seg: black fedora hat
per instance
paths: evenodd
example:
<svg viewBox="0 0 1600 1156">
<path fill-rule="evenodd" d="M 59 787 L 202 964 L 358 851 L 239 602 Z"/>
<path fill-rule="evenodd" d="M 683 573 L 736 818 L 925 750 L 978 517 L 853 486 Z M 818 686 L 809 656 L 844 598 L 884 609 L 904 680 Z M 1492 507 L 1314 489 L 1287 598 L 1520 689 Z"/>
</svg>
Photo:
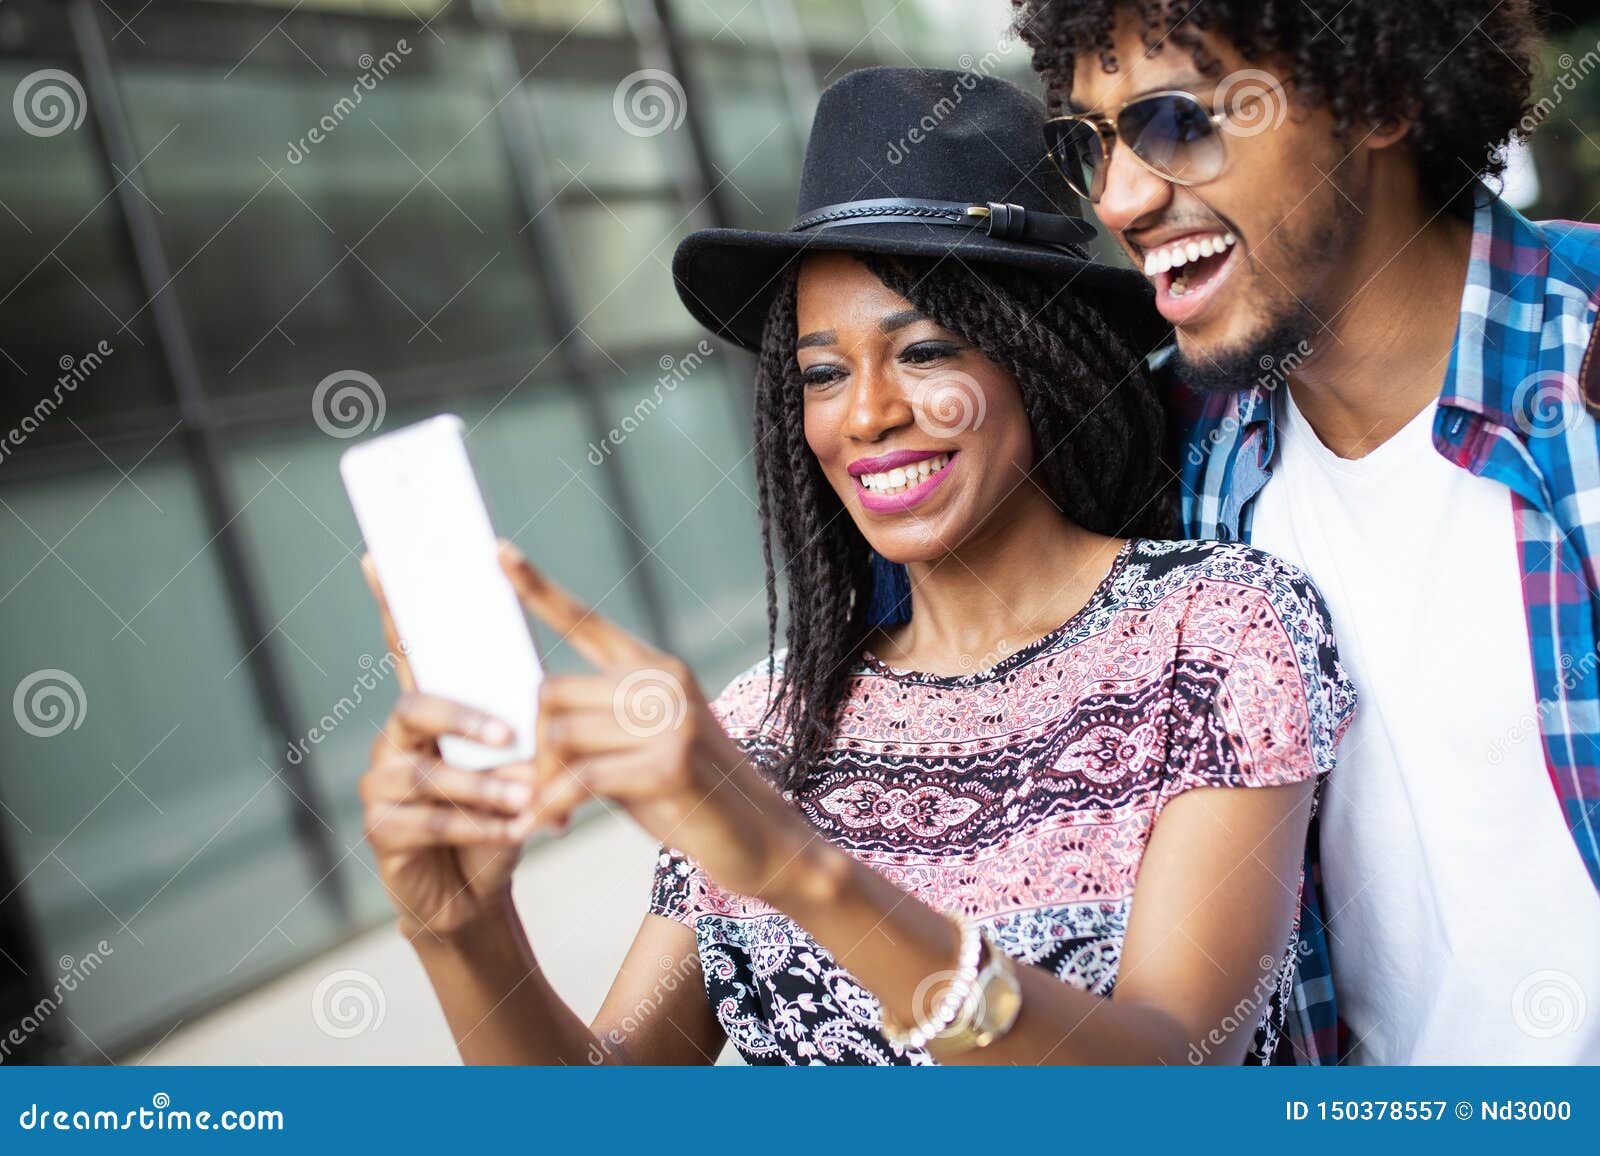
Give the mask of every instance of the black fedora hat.
<svg viewBox="0 0 1600 1156">
<path fill-rule="evenodd" d="M 679 296 L 696 319 L 713 332 L 753 351 L 758 348 L 769 305 L 786 265 L 805 252 L 840 251 L 951 258 L 970 264 L 999 264 L 1030 270 L 1059 281 L 1096 306 L 1146 351 L 1161 342 L 1165 328 L 1154 308 L 1152 290 L 1144 276 L 1091 260 L 1083 244 L 1094 235 L 1073 194 L 1042 150 L 1044 108 L 1039 101 L 1009 82 L 965 71 L 878 67 L 848 73 L 821 94 L 806 151 L 794 222 L 785 233 L 725 228 L 696 231 L 679 243 L 672 271 Z"/>
</svg>

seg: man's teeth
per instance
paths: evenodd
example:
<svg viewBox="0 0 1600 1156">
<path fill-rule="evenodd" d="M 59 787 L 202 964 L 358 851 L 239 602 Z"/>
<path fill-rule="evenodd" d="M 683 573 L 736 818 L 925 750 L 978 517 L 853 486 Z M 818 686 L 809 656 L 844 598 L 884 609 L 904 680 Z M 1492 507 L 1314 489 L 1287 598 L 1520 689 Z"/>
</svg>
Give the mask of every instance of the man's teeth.
<svg viewBox="0 0 1600 1156">
<path fill-rule="evenodd" d="M 934 457 L 920 460 L 905 466 L 886 471 L 859 475 L 858 480 L 869 491 L 879 494 L 891 494 L 905 490 L 920 483 L 943 468 L 950 461 L 950 454 L 941 454 Z"/>
<path fill-rule="evenodd" d="M 1236 244 L 1236 237 L 1230 232 L 1222 232 L 1201 237 L 1191 237 L 1147 252 L 1143 270 L 1148 277 L 1200 259 L 1221 254 Z"/>
</svg>

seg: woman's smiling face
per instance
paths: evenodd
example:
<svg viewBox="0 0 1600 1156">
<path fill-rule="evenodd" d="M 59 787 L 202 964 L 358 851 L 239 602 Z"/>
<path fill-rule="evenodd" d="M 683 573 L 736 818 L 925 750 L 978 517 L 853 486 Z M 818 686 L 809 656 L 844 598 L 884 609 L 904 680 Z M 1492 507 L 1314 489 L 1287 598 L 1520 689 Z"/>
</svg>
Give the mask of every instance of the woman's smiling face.
<svg viewBox="0 0 1600 1156">
<path fill-rule="evenodd" d="M 804 259 L 797 285 L 797 360 L 804 383 L 804 425 L 808 445 L 858 528 L 876 551 L 894 562 L 930 561 L 962 545 L 1026 479 L 1034 454 L 1031 428 L 1015 379 L 959 336 L 919 314 L 911 304 L 881 283 L 866 265 L 847 254 L 820 254 Z"/>
</svg>

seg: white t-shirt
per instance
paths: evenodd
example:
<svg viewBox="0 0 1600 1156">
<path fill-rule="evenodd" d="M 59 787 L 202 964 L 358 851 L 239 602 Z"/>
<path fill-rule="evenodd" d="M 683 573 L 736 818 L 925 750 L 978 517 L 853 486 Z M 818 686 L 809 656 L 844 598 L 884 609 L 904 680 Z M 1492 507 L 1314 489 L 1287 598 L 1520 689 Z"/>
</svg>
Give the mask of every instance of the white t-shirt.
<svg viewBox="0 0 1600 1156">
<path fill-rule="evenodd" d="M 1338 650 L 1359 694 L 1355 719 L 1344 739 L 1322 810 L 1321 857 L 1335 992 L 1359 1063 L 1600 1063 L 1600 900 L 1565 824 L 1543 755 L 1509 489 L 1449 463 L 1432 446 L 1435 404 L 1362 459 L 1342 460 L 1324 446 L 1286 392 L 1278 425 L 1280 459 L 1256 503 L 1251 542 L 1305 569 L 1330 605 Z"/>
</svg>

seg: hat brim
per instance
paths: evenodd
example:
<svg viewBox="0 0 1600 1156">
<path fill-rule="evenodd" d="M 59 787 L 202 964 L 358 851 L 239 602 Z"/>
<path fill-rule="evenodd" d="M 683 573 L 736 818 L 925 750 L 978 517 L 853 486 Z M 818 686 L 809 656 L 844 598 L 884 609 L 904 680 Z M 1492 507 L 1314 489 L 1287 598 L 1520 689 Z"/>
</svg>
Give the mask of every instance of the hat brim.
<svg viewBox="0 0 1600 1156">
<path fill-rule="evenodd" d="M 1170 339 L 1170 329 L 1154 308 L 1152 287 L 1145 277 L 1131 270 L 1079 258 L 1064 252 L 992 238 L 985 234 L 912 222 L 886 222 L 796 233 L 719 228 L 697 231 L 684 239 L 675 252 L 672 269 L 678 295 L 695 319 L 716 335 L 754 352 L 758 350 L 769 307 L 788 265 L 807 253 L 840 251 L 952 259 L 969 265 L 999 265 L 1027 270 L 1051 278 L 1095 306 L 1144 353 L 1154 349 Z"/>
</svg>

